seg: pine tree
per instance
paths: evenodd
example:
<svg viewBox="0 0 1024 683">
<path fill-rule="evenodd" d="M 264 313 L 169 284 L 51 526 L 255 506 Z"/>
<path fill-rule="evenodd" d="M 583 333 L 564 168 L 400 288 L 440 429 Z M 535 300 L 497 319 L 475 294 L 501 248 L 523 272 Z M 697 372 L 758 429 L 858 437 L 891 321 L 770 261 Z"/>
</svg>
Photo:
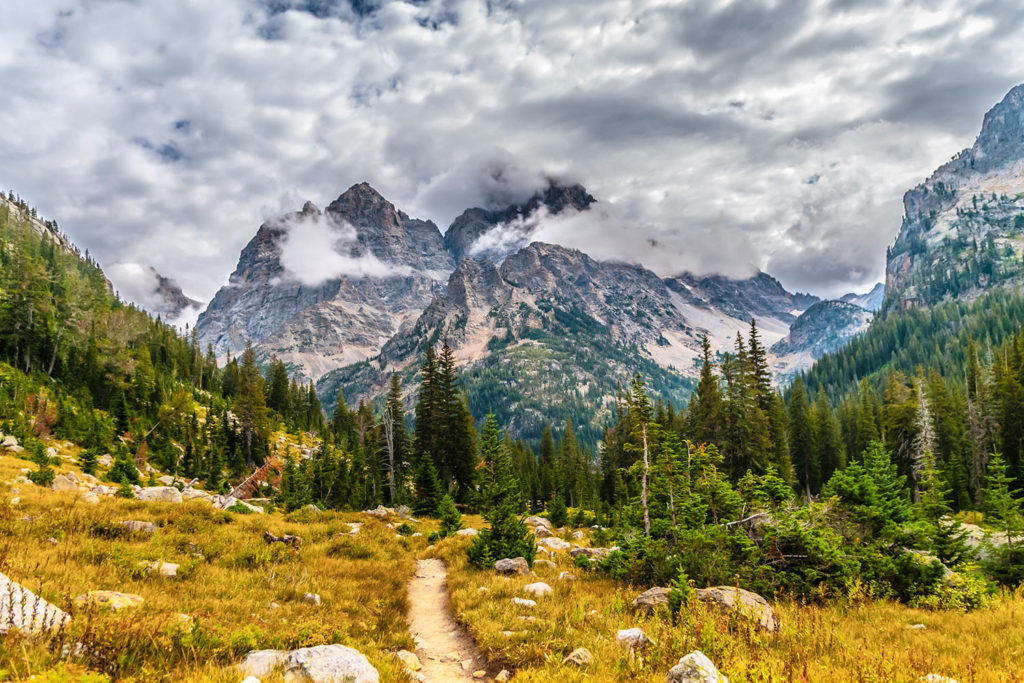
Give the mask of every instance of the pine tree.
<svg viewBox="0 0 1024 683">
<path fill-rule="evenodd" d="M 545 423 L 543 428 L 539 453 L 539 472 L 541 501 L 550 501 L 556 490 L 556 477 L 555 446 L 550 424 Z"/>
<path fill-rule="evenodd" d="M 408 437 L 405 427 L 405 413 L 403 404 L 401 383 L 397 373 L 391 375 L 388 395 L 381 424 L 384 435 L 385 456 L 387 464 L 389 494 L 391 503 L 399 500 L 399 491 L 404 488 L 405 464 L 407 457 L 407 445 Z"/>
<path fill-rule="evenodd" d="M 413 503 L 413 510 L 417 515 L 436 516 L 438 512 L 438 505 L 445 494 L 431 456 L 428 452 L 420 460 L 415 477 L 415 495 Z"/>
<path fill-rule="evenodd" d="M 689 430 L 695 442 L 713 443 L 721 446 L 725 420 L 722 392 L 719 379 L 714 375 L 710 346 L 707 336 L 703 335 L 701 340 L 702 348 L 702 362 L 699 382 L 695 390 L 688 414 Z"/>
<path fill-rule="evenodd" d="M 632 427 L 631 432 L 632 442 L 628 446 L 627 450 L 638 451 L 641 455 L 641 471 L 640 478 L 641 482 L 640 501 L 642 511 L 645 536 L 649 536 L 651 526 L 648 493 L 650 475 L 651 445 L 658 435 L 659 428 L 653 420 L 653 412 L 642 375 L 637 373 L 631 386 L 631 393 L 630 414 Z"/>
<path fill-rule="evenodd" d="M 437 507 L 437 513 L 440 521 L 439 530 L 440 537 L 449 537 L 453 536 L 463 527 L 462 516 L 456 507 L 452 498 L 448 495 L 444 495 Z"/>
<path fill-rule="evenodd" d="M 257 447 L 265 442 L 269 429 L 266 413 L 266 407 L 263 391 L 263 380 L 260 376 L 251 342 L 248 342 L 242 357 L 242 365 L 240 369 L 238 394 L 234 404 L 235 411 L 244 441 L 245 462 L 250 468 L 254 466 Z"/>
<path fill-rule="evenodd" d="M 291 421 L 293 417 L 291 399 L 289 388 L 289 379 L 286 366 L 274 355 L 270 362 L 270 377 L 268 382 L 266 403 L 267 407 L 275 411 L 287 421 Z"/>
<path fill-rule="evenodd" d="M 818 450 L 813 442 L 812 423 L 803 380 L 798 377 L 794 382 L 791 389 L 789 407 L 789 441 L 791 458 L 796 471 L 797 481 L 808 497 L 819 490 L 821 483 L 821 470 Z"/>
</svg>

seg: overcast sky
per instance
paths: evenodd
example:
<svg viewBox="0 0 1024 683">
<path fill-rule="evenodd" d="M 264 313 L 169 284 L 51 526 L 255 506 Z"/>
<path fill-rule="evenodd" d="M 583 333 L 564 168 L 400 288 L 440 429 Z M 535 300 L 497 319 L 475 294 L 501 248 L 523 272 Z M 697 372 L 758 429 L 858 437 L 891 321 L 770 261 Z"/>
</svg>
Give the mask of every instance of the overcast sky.
<svg viewBox="0 0 1024 683">
<path fill-rule="evenodd" d="M 240 250 L 267 216 L 298 209 L 307 198 L 322 207 L 352 184 L 366 180 L 413 217 L 433 219 L 443 231 L 463 208 L 523 199 L 550 177 L 583 183 L 602 204 L 593 222 L 569 221 L 544 233 L 597 256 L 643 262 L 664 275 L 688 269 L 739 274 L 756 265 L 778 277 L 787 288 L 829 295 L 868 288 L 883 275 L 885 249 L 900 227 L 902 193 L 972 141 L 987 110 L 1024 77 L 1024 11 L 1017 0 L 683 0 L 2 0 L 0 12 L 0 186 L 14 189 L 106 265 L 124 294 L 133 295 L 135 264 L 151 265 L 196 298 L 208 300 L 234 268 Z"/>
</svg>

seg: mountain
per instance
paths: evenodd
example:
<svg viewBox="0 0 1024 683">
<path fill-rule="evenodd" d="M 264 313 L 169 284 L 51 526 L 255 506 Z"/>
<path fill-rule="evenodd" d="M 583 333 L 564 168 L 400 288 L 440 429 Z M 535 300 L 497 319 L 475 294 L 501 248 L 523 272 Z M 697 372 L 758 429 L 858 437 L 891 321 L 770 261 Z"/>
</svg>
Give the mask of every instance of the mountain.
<svg viewBox="0 0 1024 683">
<path fill-rule="evenodd" d="M 596 201 L 581 185 L 564 186 L 552 183 L 542 192 L 538 192 L 524 204 L 515 204 L 499 210 L 489 210 L 481 208 L 469 208 L 455 219 L 444 235 L 445 243 L 457 263 L 466 258 L 486 258 L 500 263 L 505 257 L 526 245 L 529 241 L 530 232 L 540 219 L 548 215 L 558 215 L 565 211 L 583 211 Z"/>
<path fill-rule="evenodd" d="M 322 211 L 308 202 L 300 211 L 266 221 L 242 251 L 236 269 L 199 318 L 197 328 L 202 345 L 212 344 L 217 356 L 243 351 L 247 339 L 252 341 L 262 359 L 276 354 L 298 378 L 314 379 L 331 370 L 375 355 L 406 321 L 414 320 L 436 295 L 455 264 L 435 223 L 414 219 L 400 211 L 365 182 L 351 187 Z M 331 272 L 317 273 L 327 265 Z"/>
<path fill-rule="evenodd" d="M 574 420 L 581 440 L 593 444 L 600 438 L 604 423 L 613 418 L 616 392 L 639 370 L 657 396 L 682 406 L 695 383 L 701 335 L 708 334 L 717 350 L 731 350 L 735 332 L 746 330 L 753 315 L 769 343 L 781 337 L 812 297 L 788 294 L 775 279 L 762 273 L 736 282 L 719 277 L 701 278 L 688 274 L 666 279 L 639 265 L 595 260 L 580 251 L 557 245 L 533 242 L 498 263 L 485 259 L 464 259 L 450 277 L 445 293 L 434 300 L 414 323 L 387 342 L 375 360 L 330 372 L 318 382 L 318 392 L 328 409 L 341 391 L 348 402 L 381 394 L 391 371 L 401 372 L 407 385 L 417 383 L 416 370 L 428 344 L 449 343 L 461 367 L 470 407 L 476 418 L 493 411 L 501 422 L 525 437 L 537 437 L 544 421 Z"/>
<path fill-rule="evenodd" d="M 904 194 L 905 215 L 899 233 L 887 256 L 886 283 L 887 306 L 903 308 L 932 304 L 943 300 L 970 299 L 997 285 L 1021 283 L 1024 278 L 1024 114 L 1024 84 L 1013 89 L 985 115 L 981 130 L 973 146 L 960 152 L 934 172 L 927 180 Z"/>
<path fill-rule="evenodd" d="M 878 283 L 868 292 L 863 294 L 849 293 L 841 297 L 839 301 L 853 304 L 868 311 L 875 312 L 880 309 L 884 298 L 885 291 L 885 287 L 883 283 Z"/>
<path fill-rule="evenodd" d="M 873 317 L 872 312 L 860 306 L 840 300 L 817 302 L 809 308 L 794 322 L 787 336 L 769 347 L 774 359 L 772 369 L 780 383 L 786 383 L 799 371 L 810 367 L 816 359 L 842 348 L 852 339 L 867 329 Z"/>
<path fill-rule="evenodd" d="M 176 320 L 192 311 L 198 313 L 202 307 L 202 303 L 185 295 L 175 280 L 163 276 L 150 265 L 149 269 L 156 281 L 156 285 L 152 292 L 155 310 L 149 309 L 151 313 L 158 314 L 168 320 Z"/>
</svg>

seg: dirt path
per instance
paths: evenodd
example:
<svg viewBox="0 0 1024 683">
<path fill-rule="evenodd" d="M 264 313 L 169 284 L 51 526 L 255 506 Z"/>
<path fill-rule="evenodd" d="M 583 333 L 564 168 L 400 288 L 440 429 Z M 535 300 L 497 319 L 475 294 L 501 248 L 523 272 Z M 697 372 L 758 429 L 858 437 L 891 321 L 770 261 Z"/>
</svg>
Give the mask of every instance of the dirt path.
<svg viewBox="0 0 1024 683">
<path fill-rule="evenodd" d="M 450 612 L 446 580 L 447 573 L 444 563 L 437 559 L 417 560 L 416 574 L 409 587 L 409 613 L 408 618 L 411 632 L 417 643 L 416 653 L 423 667 L 424 680 L 433 683 L 464 680 L 480 680 L 473 678 L 473 672 L 484 668 L 485 661 L 468 634 L 454 620 Z"/>
</svg>

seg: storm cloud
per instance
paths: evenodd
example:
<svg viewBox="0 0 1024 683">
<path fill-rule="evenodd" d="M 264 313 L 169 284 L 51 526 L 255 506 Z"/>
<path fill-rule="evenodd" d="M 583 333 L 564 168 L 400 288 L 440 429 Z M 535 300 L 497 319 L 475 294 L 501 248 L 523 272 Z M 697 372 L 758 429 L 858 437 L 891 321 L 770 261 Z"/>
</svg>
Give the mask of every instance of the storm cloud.
<svg viewBox="0 0 1024 683">
<path fill-rule="evenodd" d="M 583 249 L 597 257 L 637 260 L 665 274 L 685 270 L 742 275 L 755 266 L 777 275 L 788 288 L 830 295 L 867 288 L 882 276 L 885 249 L 900 227 L 902 193 L 974 139 L 985 111 L 1024 77 L 1024 14 L 1012 0 L 681 0 L 219 0 L 215 2 L 7 0 L 0 21 L 0 81 L 5 87 L 0 116 L 0 183 L 27 199 L 103 263 L 150 264 L 195 295 L 208 299 L 232 271 L 239 251 L 265 219 L 313 202 L 323 206 L 352 184 L 366 180 L 411 216 L 434 220 L 443 229 L 467 206 L 493 207 L 525 199 L 551 178 L 583 183 L 599 201 L 595 215 L 543 223 L 543 238 Z"/>
</svg>

